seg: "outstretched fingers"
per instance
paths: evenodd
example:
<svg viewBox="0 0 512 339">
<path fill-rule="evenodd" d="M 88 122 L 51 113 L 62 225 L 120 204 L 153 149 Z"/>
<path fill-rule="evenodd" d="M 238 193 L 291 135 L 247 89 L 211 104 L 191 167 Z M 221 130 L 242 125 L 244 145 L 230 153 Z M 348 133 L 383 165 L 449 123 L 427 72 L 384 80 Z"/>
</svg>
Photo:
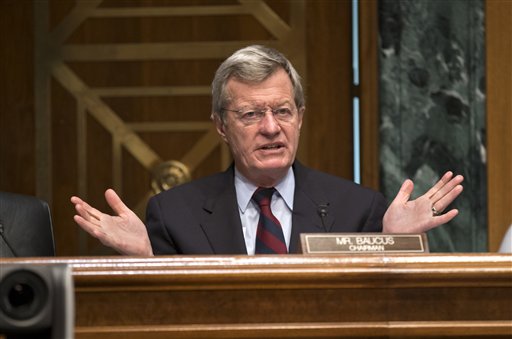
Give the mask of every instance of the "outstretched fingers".
<svg viewBox="0 0 512 339">
<path fill-rule="evenodd" d="M 410 179 L 405 180 L 395 198 L 384 215 L 383 222 L 383 231 L 386 233 L 418 233 L 425 232 L 440 225 L 447 223 L 457 216 L 459 212 L 456 208 L 445 212 L 444 211 L 461 193 L 463 189 L 462 185 L 463 177 L 459 175 L 454 177 L 452 172 L 447 172 L 442 177 L 435 185 L 424 194 L 415 200 L 410 200 L 414 187 L 413 183 Z"/>
<path fill-rule="evenodd" d="M 99 225 L 91 222 L 85 219 L 79 214 L 73 217 L 74 221 L 83 229 L 88 233 L 96 237 L 97 234 L 99 229 Z"/>
<path fill-rule="evenodd" d="M 399 191 L 394 199 L 392 203 L 402 205 L 406 204 L 409 200 L 414 188 L 414 184 L 410 179 L 406 179 L 403 183 Z"/>
<path fill-rule="evenodd" d="M 71 197 L 71 201 L 74 205 L 77 214 L 73 218 L 74 220 L 81 228 L 94 237 L 98 238 L 102 238 L 104 232 L 102 228 L 101 218 L 103 217 L 104 213 L 91 206 L 80 198 L 75 196 Z"/>
<path fill-rule="evenodd" d="M 440 199 L 434 202 L 434 200 L 432 206 L 438 210 L 439 211 L 443 211 L 461 194 L 463 190 L 463 186 L 459 184 L 447 193 Z"/>
<path fill-rule="evenodd" d="M 105 245 L 114 249 L 120 253 L 132 255 L 153 255 L 145 224 L 123 203 L 115 191 L 108 189 L 105 193 L 105 197 L 109 205 L 114 211 L 114 215 L 110 215 L 102 212 L 91 206 L 80 198 L 75 196 L 70 199 L 74 205 L 77 213 L 74 217 L 75 222 L 83 229 L 91 235 L 99 240 Z"/>
<path fill-rule="evenodd" d="M 128 207 L 125 205 L 121 199 L 113 189 L 107 189 L 105 192 L 105 198 L 107 202 L 114 212 L 118 215 L 120 215 L 129 211 L 130 211 Z"/>
<path fill-rule="evenodd" d="M 421 231 L 424 232 L 439 226 L 440 225 L 446 224 L 449 222 L 458 215 L 459 211 L 457 209 L 453 209 L 445 213 L 437 215 L 432 217 L 431 222 L 427 223 L 425 228 Z"/>
<path fill-rule="evenodd" d="M 90 222 L 96 222 L 100 220 L 101 216 L 103 213 L 100 211 L 94 208 L 80 198 L 74 196 L 74 197 L 71 198 L 71 202 L 75 205 L 75 209 L 80 216 L 84 219 Z"/>
<path fill-rule="evenodd" d="M 464 179 L 462 175 L 458 175 L 454 177 L 452 172 L 447 172 L 438 182 L 438 183 L 425 194 L 429 199 L 431 201 L 431 205 L 436 211 L 441 212 L 445 210 L 463 191 L 463 187 L 461 184 Z"/>
<path fill-rule="evenodd" d="M 453 172 L 449 171 L 447 171 L 435 185 L 428 191 L 427 191 L 425 195 L 430 199 L 432 199 L 449 183 L 453 176 Z"/>
</svg>

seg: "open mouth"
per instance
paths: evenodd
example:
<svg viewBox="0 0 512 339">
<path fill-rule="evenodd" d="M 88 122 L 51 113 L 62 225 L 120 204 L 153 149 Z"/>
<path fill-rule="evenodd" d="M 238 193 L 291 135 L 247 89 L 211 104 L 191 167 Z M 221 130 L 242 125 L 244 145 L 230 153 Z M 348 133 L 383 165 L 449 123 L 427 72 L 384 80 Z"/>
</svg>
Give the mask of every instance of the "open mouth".
<svg viewBox="0 0 512 339">
<path fill-rule="evenodd" d="M 260 148 L 260 149 L 265 150 L 274 150 L 279 149 L 283 147 L 285 147 L 281 144 L 268 144 L 270 145 L 265 145 L 261 147 Z"/>
</svg>

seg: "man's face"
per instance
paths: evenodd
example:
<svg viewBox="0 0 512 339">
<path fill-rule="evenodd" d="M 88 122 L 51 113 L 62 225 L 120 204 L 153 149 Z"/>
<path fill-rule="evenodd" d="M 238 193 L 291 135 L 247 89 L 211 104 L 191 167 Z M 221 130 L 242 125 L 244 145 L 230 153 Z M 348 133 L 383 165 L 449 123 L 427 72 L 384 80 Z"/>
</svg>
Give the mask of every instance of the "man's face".
<svg viewBox="0 0 512 339">
<path fill-rule="evenodd" d="M 226 88 L 232 100 L 226 109 L 224 124 L 216 119 L 216 126 L 219 133 L 230 148 L 237 168 L 244 176 L 259 186 L 273 186 L 283 177 L 294 161 L 298 145 L 304 109 L 295 107 L 292 84 L 286 72 L 281 69 L 259 84 L 248 84 L 232 78 L 228 82 Z M 252 112 L 256 112 L 256 118 Z M 289 108 L 290 114 L 286 113 Z"/>
</svg>

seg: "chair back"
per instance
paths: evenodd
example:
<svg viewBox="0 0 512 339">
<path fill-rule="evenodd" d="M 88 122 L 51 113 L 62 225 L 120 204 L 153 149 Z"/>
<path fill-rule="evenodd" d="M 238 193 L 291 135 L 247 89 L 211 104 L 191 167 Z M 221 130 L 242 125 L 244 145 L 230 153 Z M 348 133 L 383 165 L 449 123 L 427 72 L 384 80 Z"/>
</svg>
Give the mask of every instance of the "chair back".
<svg viewBox="0 0 512 339">
<path fill-rule="evenodd" d="M 0 257 L 24 257 L 47 256 L 55 256 L 55 251 L 52 224 L 50 210 L 48 204 L 44 201 L 32 196 L 4 192 L 0 192 Z"/>
</svg>

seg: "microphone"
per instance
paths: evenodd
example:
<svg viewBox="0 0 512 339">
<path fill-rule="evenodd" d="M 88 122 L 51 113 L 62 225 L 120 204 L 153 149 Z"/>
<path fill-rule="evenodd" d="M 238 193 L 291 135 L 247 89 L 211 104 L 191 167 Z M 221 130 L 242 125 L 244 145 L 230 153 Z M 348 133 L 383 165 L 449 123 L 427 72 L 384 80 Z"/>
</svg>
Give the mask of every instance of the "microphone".
<svg viewBox="0 0 512 339">
<path fill-rule="evenodd" d="M 15 252 L 9 243 L 9 242 L 4 234 L 4 227 L 2 222 L 0 219 L 0 236 L 7 246 L 8 248 L 14 256 L 14 257 L 18 257 L 17 256 Z"/>
<path fill-rule="evenodd" d="M 318 215 L 320 216 L 323 229 L 326 233 L 328 232 L 327 228 L 325 224 L 325 218 L 328 214 L 328 209 L 329 203 L 326 203 L 318 205 L 317 210 Z"/>
</svg>

